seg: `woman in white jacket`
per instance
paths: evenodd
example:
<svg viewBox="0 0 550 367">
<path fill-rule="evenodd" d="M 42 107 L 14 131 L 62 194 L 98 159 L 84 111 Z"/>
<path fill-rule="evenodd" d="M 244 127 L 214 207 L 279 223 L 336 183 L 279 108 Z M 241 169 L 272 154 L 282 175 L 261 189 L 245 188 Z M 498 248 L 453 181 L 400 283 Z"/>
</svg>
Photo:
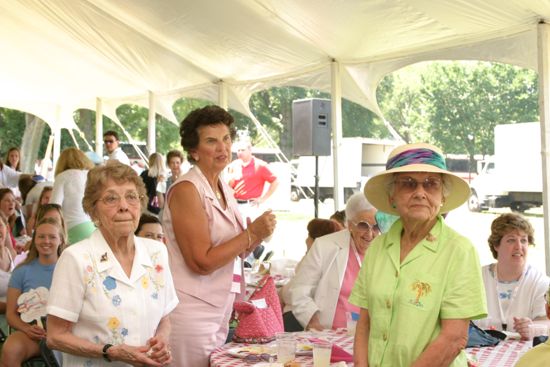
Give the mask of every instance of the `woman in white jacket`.
<svg viewBox="0 0 550 367">
<path fill-rule="evenodd" d="M 307 329 L 321 329 L 346 327 L 346 312 L 360 312 L 357 307 L 348 303 L 348 298 L 361 265 L 364 254 L 373 239 L 380 233 L 375 218 L 376 210 L 366 199 L 363 193 L 357 193 L 348 200 L 346 207 L 347 229 L 317 238 L 311 249 L 303 259 L 297 273 L 293 279 L 289 290 L 290 304 L 294 315 L 301 325 Z"/>
</svg>

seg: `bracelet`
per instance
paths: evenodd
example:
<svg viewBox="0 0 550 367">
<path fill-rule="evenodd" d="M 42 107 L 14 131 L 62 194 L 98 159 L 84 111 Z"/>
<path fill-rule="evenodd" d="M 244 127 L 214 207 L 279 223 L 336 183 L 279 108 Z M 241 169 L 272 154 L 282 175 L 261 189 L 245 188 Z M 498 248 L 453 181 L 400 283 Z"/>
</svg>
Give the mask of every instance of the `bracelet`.
<svg viewBox="0 0 550 367">
<path fill-rule="evenodd" d="M 247 235 L 248 240 L 248 244 L 246 249 L 249 250 L 250 250 L 251 244 L 251 238 L 250 233 L 247 227 L 245 230 L 245 231 Z"/>
<path fill-rule="evenodd" d="M 107 352 L 109 348 L 113 346 L 112 344 L 106 344 L 103 346 L 102 353 L 103 359 L 108 362 L 112 362 L 112 361 L 109 357 Z"/>
</svg>

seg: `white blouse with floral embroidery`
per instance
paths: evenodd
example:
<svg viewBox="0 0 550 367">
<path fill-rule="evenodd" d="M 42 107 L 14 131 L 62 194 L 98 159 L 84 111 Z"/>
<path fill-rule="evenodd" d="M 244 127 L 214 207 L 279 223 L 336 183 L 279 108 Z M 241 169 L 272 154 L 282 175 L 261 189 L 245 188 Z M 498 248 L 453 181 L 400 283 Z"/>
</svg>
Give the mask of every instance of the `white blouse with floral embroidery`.
<svg viewBox="0 0 550 367">
<path fill-rule="evenodd" d="M 48 305 L 48 313 L 74 323 L 73 334 L 100 345 L 122 343 L 135 346 L 144 346 L 148 339 L 154 336 L 160 320 L 174 309 L 178 302 L 169 267 L 167 251 L 164 244 L 145 238 L 135 237 L 135 256 L 130 278 L 126 274 L 98 229 L 89 238 L 67 248 L 58 261 L 53 278 Z M 127 364 L 117 363 L 109 363 L 101 359 L 92 359 L 63 353 L 63 366 L 122 366 Z"/>
</svg>

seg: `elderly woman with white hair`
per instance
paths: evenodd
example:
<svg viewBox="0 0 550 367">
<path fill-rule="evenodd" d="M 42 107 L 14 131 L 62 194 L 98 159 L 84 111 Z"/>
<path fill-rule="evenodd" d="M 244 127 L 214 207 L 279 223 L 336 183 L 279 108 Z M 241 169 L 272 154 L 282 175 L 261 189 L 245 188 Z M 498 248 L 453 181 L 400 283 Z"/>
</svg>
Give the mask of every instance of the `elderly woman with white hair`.
<svg viewBox="0 0 550 367">
<path fill-rule="evenodd" d="M 359 313 L 359 308 L 349 303 L 348 298 L 362 263 L 365 253 L 371 242 L 379 233 L 379 229 L 375 220 L 376 209 L 367 201 L 363 193 L 358 193 L 350 197 L 346 205 L 347 229 L 317 238 L 303 260 L 289 290 L 290 302 L 293 314 L 303 327 L 307 329 L 321 329 L 346 327 L 346 311 Z"/>
</svg>

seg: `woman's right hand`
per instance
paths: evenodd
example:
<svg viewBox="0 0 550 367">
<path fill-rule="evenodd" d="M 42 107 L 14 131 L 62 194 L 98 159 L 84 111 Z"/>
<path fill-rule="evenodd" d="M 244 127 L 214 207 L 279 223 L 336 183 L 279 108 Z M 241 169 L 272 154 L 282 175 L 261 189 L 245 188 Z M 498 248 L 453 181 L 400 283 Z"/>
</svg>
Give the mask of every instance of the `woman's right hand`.
<svg viewBox="0 0 550 367">
<path fill-rule="evenodd" d="M 124 344 L 120 344 L 112 347 L 108 349 L 108 354 L 111 360 L 123 362 L 131 365 L 140 367 L 143 366 L 148 366 L 161 367 L 162 365 L 149 357 L 148 351 L 150 350 L 149 346 L 143 346 L 137 347 Z"/>
<path fill-rule="evenodd" d="M 264 239 L 270 236 L 273 232 L 275 228 L 276 224 L 276 218 L 272 211 L 268 210 L 261 215 L 252 222 L 248 224 L 247 228 L 250 233 L 252 245 L 254 246 L 261 242 Z"/>
<path fill-rule="evenodd" d="M 27 336 L 33 340 L 38 341 L 42 339 L 46 338 L 46 331 L 42 328 L 40 326 L 27 324 L 27 327 L 23 328 L 23 330 L 22 330 Z"/>
</svg>

